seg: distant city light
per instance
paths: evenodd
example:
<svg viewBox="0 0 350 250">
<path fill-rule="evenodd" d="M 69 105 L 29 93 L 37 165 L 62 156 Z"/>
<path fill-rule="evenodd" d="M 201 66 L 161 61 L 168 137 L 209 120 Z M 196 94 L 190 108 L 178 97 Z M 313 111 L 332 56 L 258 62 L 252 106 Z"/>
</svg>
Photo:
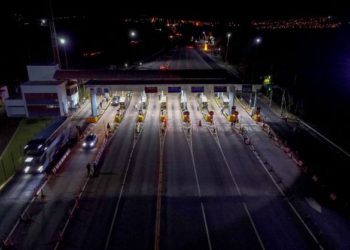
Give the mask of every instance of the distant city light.
<svg viewBox="0 0 350 250">
<path fill-rule="evenodd" d="M 128 63 L 125 63 L 124 66 L 126 69 L 128 67 Z"/>
<path fill-rule="evenodd" d="M 41 19 L 41 25 L 45 25 L 47 21 L 45 20 L 47 19 Z"/>
<path fill-rule="evenodd" d="M 139 66 L 142 66 L 144 64 L 141 62 L 139 62 Z"/>
</svg>

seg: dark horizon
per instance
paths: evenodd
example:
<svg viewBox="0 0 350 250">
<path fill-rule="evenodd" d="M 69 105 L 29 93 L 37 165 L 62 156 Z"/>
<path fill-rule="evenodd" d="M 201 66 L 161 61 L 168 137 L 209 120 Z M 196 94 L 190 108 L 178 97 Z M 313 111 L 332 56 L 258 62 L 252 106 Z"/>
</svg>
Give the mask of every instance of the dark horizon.
<svg viewBox="0 0 350 250">
<path fill-rule="evenodd" d="M 153 15 L 168 18 L 204 19 L 221 21 L 232 20 L 267 19 L 276 18 L 275 19 L 308 16 L 331 15 L 347 18 L 350 14 L 348 4 L 340 3 L 337 0 L 330 3 L 322 3 L 318 1 L 306 2 L 301 0 L 288 2 L 266 1 L 262 3 L 261 1 L 251 1 L 248 3 L 227 3 L 227 1 L 216 1 L 208 4 L 204 2 L 195 3 L 191 2 L 179 1 L 162 4 L 151 2 L 126 2 L 122 3 L 116 2 L 102 2 L 101 4 L 91 3 L 84 1 L 52 0 L 54 13 L 55 16 L 68 15 L 86 15 L 99 17 L 103 16 L 108 19 L 147 16 Z M 3 10 L 7 13 L 20 13 L 31 17 L 38 18 L 48 16 L 49 10 L 49 2 L 44 0 L 37 1 L 34 9 L 32 2 L 19 0 L 13 2 Z"/>
</svg>

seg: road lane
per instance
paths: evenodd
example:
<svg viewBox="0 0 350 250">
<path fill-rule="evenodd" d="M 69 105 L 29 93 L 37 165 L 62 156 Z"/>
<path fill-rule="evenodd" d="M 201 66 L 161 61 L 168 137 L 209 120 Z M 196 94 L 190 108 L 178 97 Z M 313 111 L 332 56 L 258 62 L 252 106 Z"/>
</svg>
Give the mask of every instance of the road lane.
<svg viewBox="0 0 350 250">
<path fill-rule="evenodd" d="M 202 57 L 197 51 L 197 50 L 193 48 L 189 48 L 183 47 L 185 48 L 180 48 L 170 51 L 155 61 L 151 62 L 145 63 L 140 67 L 143 69 L 152 69 L 159 70 L 161 66 L 165 66 L 169 69 L 177 70 L 175 69 L 213 69 Z"/>
<path fill-rule="evenodd" d="M 130 168 L 126 181 L 124 194 L 121 200 L 114 228 L 113 227 L 112 236 L 108 249 L 152 249 L 154 245 L 155 211 L 156 203 L 156 186 L 158 173 L 159 153 L 159 119 L 160 109 L 157 95 L 153 94 L 148 96 L 149 104 L 143 130 L 135 149 Z"/>
<path fill-rule="evenodd" d="M 32 218 L 28 223 L 20 223 L 9 240 L 15 242 L 15 246 L 21 249 L 52 249 L 55 245 L 58 239 L 57 235 L 61 229 L 62 223 L 68 216 L 68 210 L 71 206 L 86 176 L 86 167 L 87 163 L 91 162 L 95 159 L 98 149 L 104 140 L 106 128 L 105 123 L 111 120 L 111 113 L 107 112 L 96 124 L 90 125 L 89 131 L 95 132 L 99 138 L 97 144 L 94 148 L 87 150 L 82 148 L 82 141 L 79 141 L 72 149 L 71 153 L 65 161 L 61 168 L 47 183 L 43 189 L 44 197 L 38 197 L 32 204 L 28 210 L 27 214 Z"/>
<path fill-rule="evenodd" d="M 134 131 L 137 111 L 133 108 L 141 96 L 135 93 L 116 133 L 112 138 L 106 153 L 99 177 L 91 179 L 87 186 L 86 190 L 80 203 L 80 207 L 68 228 L 64 236 L 64 241 L 60 248 L 65 249 L 103 249 L 106 239 L 116 201 L 119 193 L 123 176 L 130 153 L 134 137 Z M 115 115 L 115 106 L 110 111 L 112 115 Z"/>
<path fill-rule="evenodd" d="M 160 235 L 161 241 L 161 245 L 160 249 L 175 249 L 208 249 L 207 239 L 196 182 L 195 176 L 192 165 L 192 161 L 190 151 L 182 128 L 181 111 L 179 100 L 179 96 L 171 93 L 167 98 L 168 121 L 164 152 L 164 180 L 165 184 L 164 193 L 162 201 L 162 208 L 161 231 Z"/>
<path fill-rule="evenodd" d="M 17 174 L 4 188 L 0 194 L 0 232 L 0 239 L 4 240 L 9 233 L 11 229 L 14 225 L 25 207 L 33 197 L 35 190 L 38 186 L 43 180 L 43 175 L 37 175 Z"/>
<path fill-rule="evenodd" d="M 197 110 L 198 104 L 192 95 L 189 98 L 189 109 L 194 126 L 193 133 L 193 148 L 195 160 L 198 171 L 199 183 L 202 190 L 203 202 L 208 220 L 208 227 L 213 249 L 243 249 L 247 248 L 254 249 L 260 249 L 262 248 L 253 226 L 242 203 L 242 198 L 237 190 L 230 177 L 221 154 L 212 136 L 203 122 L 203 126 L 197 127 L 198 122 L 202 117 L 201 113 Z"/>
<path fill-rule="evenodd" d="M 350 234 L 350 225 L 349 221 L 344 219 L 342 213 L 324 203 L 323 194 L 320 194 L 318 183 L 313 181 L 307 176 L 302 173 L 301 169 L 296 167 L 295 163 L 291 159 L 287 158 L 285 153 L 274 144 L 271 144 L 271 140 L 264 134 L 258 126 L 250 126 L 255 123 L 238 104 L 237 107 L 245 123 L 249 124 L 250 128 L 248 132 L 257 151 L 261 153 L 268 162 L 275 176 L 281 180 L 281 184 L 286 187 L 289 193 L 293 195 L 293 204 L 306 220 L 308 225 L 316 235 L 326 249 L 348 249 L 350 245 L 350 239 L 345 236 Z M 314 199 L 320 203 L 321 209 L 321 213 L 316 211 L 306 200 Z M 302 140 L 308 140 L 309 134 Z M 309 145 L 308 147 L 315 149 L 315 147 Z"/>
<path fill-rule="evenodd" d="M 252 215 L 252 217 L 267 249 L 320 249 L 309 234 L 307 230 L 290 207 L 283 196 L 279 192 L 273 184 L 270 178 L 250 150 L 243 142 L 239 135 L 231 131 L 229 123 L 223 115 L 221 115 L 219 108 L 210 97 L 210 110 L 214 110 L 214 120 L 216 124 L 219 142 L 221 148 L 229 163 L 229 166 L 234 176 L 236 176 L 237 182 L 241 190 L 245 201 Z"/>
</svg>

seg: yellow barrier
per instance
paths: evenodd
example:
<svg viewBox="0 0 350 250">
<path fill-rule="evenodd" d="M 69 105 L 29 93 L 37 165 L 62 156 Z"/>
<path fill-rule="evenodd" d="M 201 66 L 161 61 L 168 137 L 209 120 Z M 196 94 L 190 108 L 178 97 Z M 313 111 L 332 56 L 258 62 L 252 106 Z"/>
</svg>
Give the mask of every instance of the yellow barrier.
<svg viewBox="0 0 350 250">
<path fill-rule="evenodd" d="M 88 117 L 87 119 L 86 117 L 86 122 L 89 123 L 96 123 L 98 121 L 99 117 Z"/>
<path fill-rule="evenodd" d="M 144 116 L 142 115 L 138 115 L 137 118 L 137 122 L 143 122 L 144 120 Z"/>
<path fill-rule="evenodd" d="M 119 115 L 116 115 L 114 120 L 115 122 L 120 123 L 122 119 L 123 118 Z"/>
<path fill-rule="evenodd" d="M 261 115 L 259 114 L 254 114 L 252 117 L 254 121 L 259 122 L 261 122 Z"/>
<path fill-rule="evenodd" d="M 190 121 L 190 117 L 187 115 L 183 115 L 183 121 L 189 123 Z"/>
</svg>

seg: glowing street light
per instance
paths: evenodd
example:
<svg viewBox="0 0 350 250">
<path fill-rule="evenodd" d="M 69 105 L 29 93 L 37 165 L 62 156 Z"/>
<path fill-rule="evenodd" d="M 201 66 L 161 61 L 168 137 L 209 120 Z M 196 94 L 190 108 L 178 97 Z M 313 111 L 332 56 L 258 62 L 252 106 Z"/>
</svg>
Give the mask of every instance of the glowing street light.
<svg viewBox="0 0 350 250">
<path fill-rule="evenodd" d="M 131 38 L 136 38 L 137 33 L 135 32 L 137 31 L 131 30 L 133 31 L 129 31 L 131 32 L 129 33 Z"/>
<path fill-rule="evenodd" d="M 260 37 L 258 37 L 254 39 L 255 44 L 259 45 L 260 43 L 261 45 L 262 39 L 261 37 Z"/>
<path fill-rule="evenodd" d="M 67 42 L 65 38 L 59 38 L 59 41 L 61 45 L 65 45 L 66 43 Z"/>
</svg>

